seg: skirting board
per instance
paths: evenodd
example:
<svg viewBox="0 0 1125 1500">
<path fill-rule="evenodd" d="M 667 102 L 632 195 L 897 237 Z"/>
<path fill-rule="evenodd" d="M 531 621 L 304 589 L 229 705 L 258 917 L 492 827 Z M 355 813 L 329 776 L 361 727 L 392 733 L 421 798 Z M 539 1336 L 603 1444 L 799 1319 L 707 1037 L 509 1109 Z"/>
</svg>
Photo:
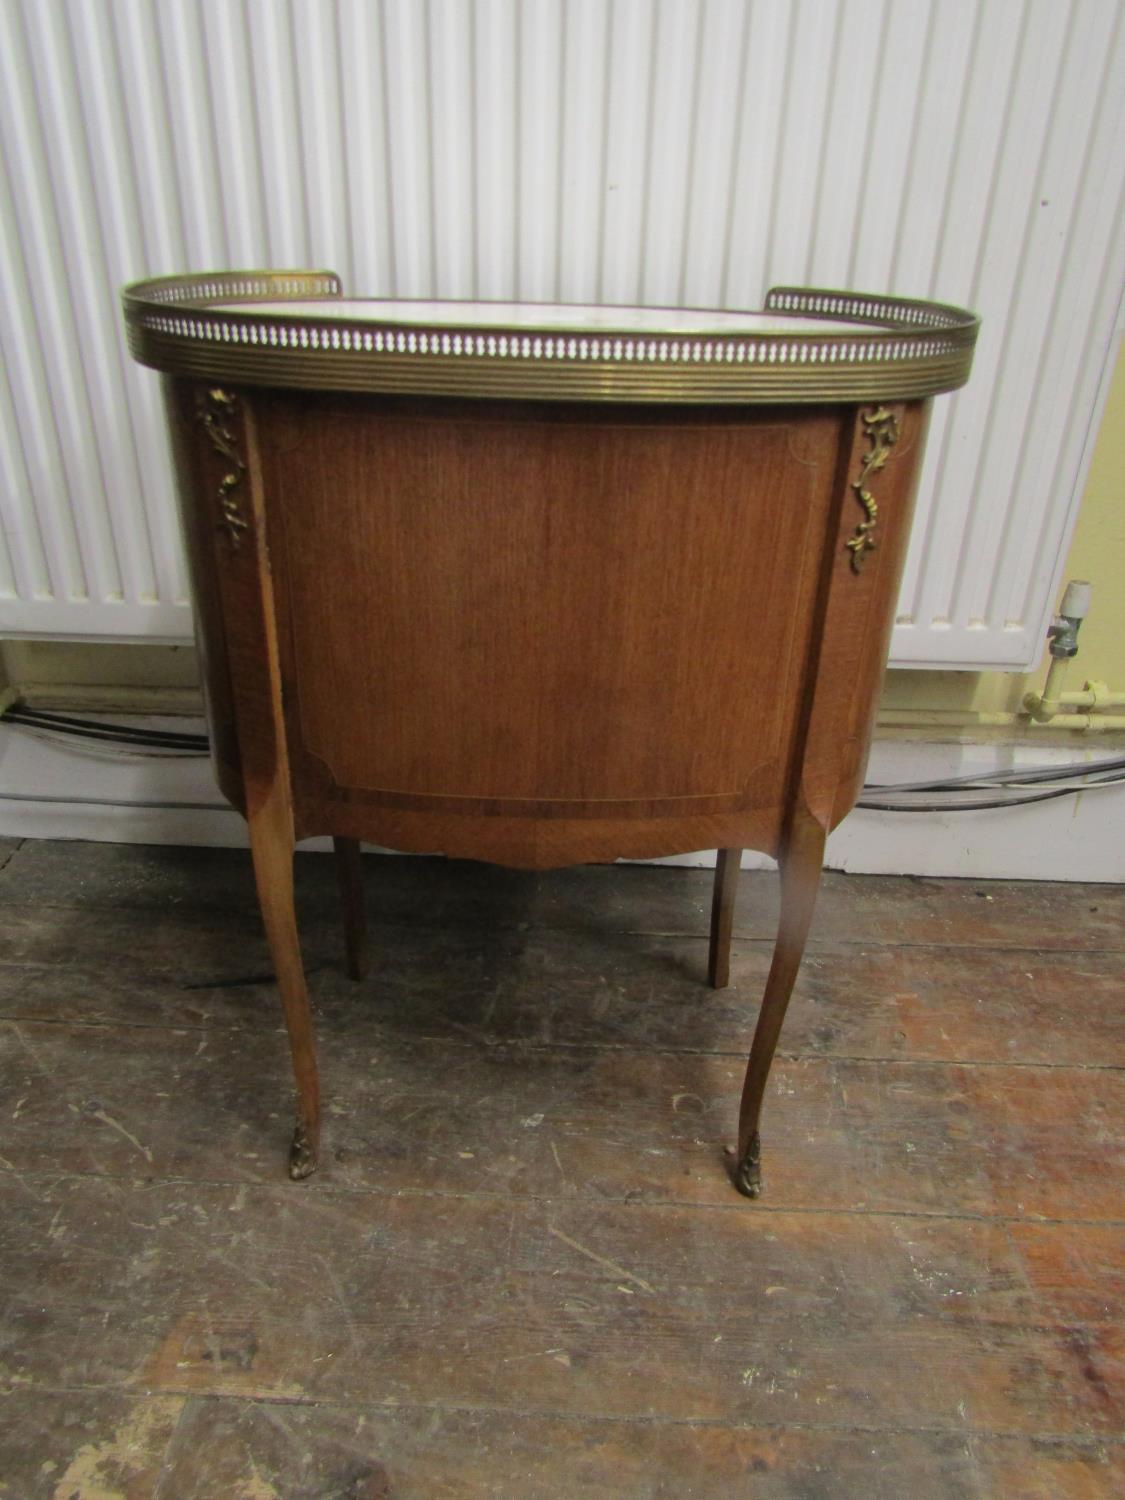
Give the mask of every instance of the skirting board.
<svg viewBox="0 0 1125 1500">
<path fill-rule="evenodd" d="M 126 754 L 0 724 L 0 835 L 132 843 L 244 847 L 247 842 L 244 821 L 223 802 L 214 784 L 208 759 Z M 1022 878 L 1125 882 L 1125 785 L 1009 809 L 954 813 L 882 813 L 856 809 L 828 840 L 827 867 L 850 872 L 1018 879 Z M 875 744 L 867 780 L 891 783 L 1072 762 L 1095 762 L 1113 752 L 1103 748 L 884 741 Z M 714 863 L 714 851 L 702 851 L 662 862 L 706 867 Z M 128 721 L 162 727 L 202 729 L 202 725 L 186 720 L 145 718 Z M 764 856 L 747 853 L 745 868 L 769 866 Z M 316 840 L 308 847 L 328 847 L 328 840 Z"/>
</svg>

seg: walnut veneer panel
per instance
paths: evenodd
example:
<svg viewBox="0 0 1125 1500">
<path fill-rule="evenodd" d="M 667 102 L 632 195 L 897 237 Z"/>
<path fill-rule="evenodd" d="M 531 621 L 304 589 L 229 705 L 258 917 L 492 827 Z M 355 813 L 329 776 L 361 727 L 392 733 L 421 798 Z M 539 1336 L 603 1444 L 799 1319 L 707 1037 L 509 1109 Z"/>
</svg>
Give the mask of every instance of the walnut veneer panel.
<svg viewBox="0 0 1125 1500">
<path fill-rule="evenodd" d="M 841 427 L 839 415 L 650 416 L 643 411 L 416 404 L 361 397 L 273 398 L 257 419 L 296 796 L 466 812 L 596 819 L 718 813 L 781 804 Z M 767 691 L 753 662 L 769 662 Z"/>
</svg>

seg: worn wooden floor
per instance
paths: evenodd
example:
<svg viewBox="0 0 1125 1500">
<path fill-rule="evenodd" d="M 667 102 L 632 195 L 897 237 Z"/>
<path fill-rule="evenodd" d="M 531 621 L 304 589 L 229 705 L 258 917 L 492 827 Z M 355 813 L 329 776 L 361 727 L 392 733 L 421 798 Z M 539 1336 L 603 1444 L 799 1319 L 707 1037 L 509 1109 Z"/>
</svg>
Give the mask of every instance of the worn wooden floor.
<svg viewBox="0 0 1125 1500">
<path fill-rule="evenodd" d="M 306 1185 L 283 1176 L 291 1106 L 287 1059 L 245 856 L 226 852 L 0 842 L 0 1276 L 0 1495 L 7 1500 L 412 1500 L 416 1497 L 790 1497 L 794 1500 L 1107 1497 L 1125 1493 L 1122 1144 L 1125 1139 L 1125 889 L 828 876 L 773 1084 L 764 1130 L 765 1198 L 752 1204 L 733 1193 L 723 1161 L 776 913 L 772 876 L 744 876 L 730 990 L 704 989 L 709 875 L 671 868 L 595 868 L 538 876 L 433 861 L 364 859 L 374 974 L 358 987 L 344 978 L 331 862 L 302 855 L 298 879 L 328 1105 L 325 1165 Z"/>
</svg>

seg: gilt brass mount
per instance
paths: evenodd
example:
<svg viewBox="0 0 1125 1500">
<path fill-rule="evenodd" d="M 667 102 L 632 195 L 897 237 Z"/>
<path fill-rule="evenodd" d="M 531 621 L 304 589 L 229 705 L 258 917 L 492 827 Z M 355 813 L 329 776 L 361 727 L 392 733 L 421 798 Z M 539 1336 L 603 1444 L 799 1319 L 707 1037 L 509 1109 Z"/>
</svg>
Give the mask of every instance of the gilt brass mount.
<svg viewBox="0 0 1125 1500">
<path fill-rule="evenodd" d="M 853 534 L 846 544 L 850 552 L 853 571 L 860 572 L 867 553 L 876 547 L 875 532 L 878 516 L 877 502 L 867 487 L 868 480 L 885 466 L 900 434 L 898 419 L 888 408 L 880 406 L 872 410 L 863 412 L 861 417 L 865 437 L 869 445 L 858 477 L 852 482 L 851 487 L 864 511 L 866 519 L 857 525 Z"/>
<path fill-rule="evenodd" d="M 242 512 L 240 490 L 246 469 L 229 424 L 237 403 L 234 396 L 220 388 L 210 388 L 196 396 L 199 419 L 213 447 L 231 465 L 218 484 L 219 526 L 226 531 L 231 546 L 237 550 L 248 524 Z"/>
</svg>

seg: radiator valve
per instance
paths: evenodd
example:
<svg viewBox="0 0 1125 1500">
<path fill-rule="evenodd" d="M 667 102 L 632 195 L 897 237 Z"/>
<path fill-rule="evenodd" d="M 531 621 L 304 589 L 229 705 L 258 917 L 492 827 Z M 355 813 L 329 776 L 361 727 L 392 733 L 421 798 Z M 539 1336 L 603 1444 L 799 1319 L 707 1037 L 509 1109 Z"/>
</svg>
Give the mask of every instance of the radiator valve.
<svg viewBox="0 0 1125 1500">
<path fill-rule="evenodd" d="M 1058 615 L 1048 629 L 1050 655 L 1056 658 L 1073 658 L 1078 652 L 1078 633 L 1082 623 L 1089 611 L 1093 585 L 1086 581 L 1072 580 L 1067 585 Z"/>
<path fill-rule="evenodd" d="M 1090 732 L 1125 730 L 1125 715 L 1114 715 L 1104 710 L 1125 707 L 1125 693 L 1111 691 L 1104 682 L 1087 681 L 1081 691 L 1063 692 L 1063 684 L 1069 661 L 1077 654 L 1079 629 L 1090 608 L 1092 585 L 1085 581 L 1072 581 L 1067 584 L 1058 615 L 1048 629 L 1050 661 L 1043 693 L 1028 692 L 1023 699 L 1023 708 L 1033 724 L 1051 724 L 1054 728 Z"/>
</svg>

